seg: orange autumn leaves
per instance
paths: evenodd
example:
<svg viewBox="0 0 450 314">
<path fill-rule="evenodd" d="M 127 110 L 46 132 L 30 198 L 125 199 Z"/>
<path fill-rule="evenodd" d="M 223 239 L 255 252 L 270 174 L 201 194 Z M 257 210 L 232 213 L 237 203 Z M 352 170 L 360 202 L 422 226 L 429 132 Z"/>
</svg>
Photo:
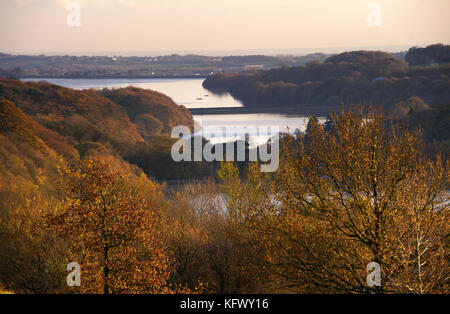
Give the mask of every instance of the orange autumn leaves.
<svg viewBox="0 0 450 314">
<path fill-rule="evenodd" d="M 49 218 L 50 225 L 57 230 L 58 234 L 71 242 L 71 258 L 82 266 L 82 284 L 80 288 L 81 292 L 96 293 L 158 293 L 169 292 L 166 283 L 170 273 L 169 267 L 170 263 L 168 255 L 164 248 L 157 226 L 157 209 L 151 206 L 130 179 L 117 170 L 108 166 L 104 161 L 96 161 L 92 159 L 88 159 L 81 162 L 78 168 L 61 171 L 64 177 L 63 192 L 65 196 L 64 205 L 60 211 Z"/>
<path fill-rule="evenodd" d="M 298 292 L 385 293 L 440 293 L 448 291 L 449 266 L 448 262 L 449 190 L 449 164 L 438 155 L 433 158 L 426 157 L 420 135 L 391 124 L 387 116 L 381 111 L 370 109 L 366 114 L 359 110 L 332 115 L 327 128 L 311 119 L 306 134 L 295 137 L 288 135 L 281 141 L 280 169 L 270 177 L 251 166 L 246 180 L 241 180 L 235 166 L 228 164 L 222 164 L 219 176 L 223 181 L 222 190 L 228 199 L 229 211 L 236 214 L 236 223 L 244 228 L 243 232 L 256 249 L 248 251 L 254 256 L 253 262 L 275 276 L 290 291 Z M 382 271 L 382 287 L 369 287 L 366 282 L 367 265 L 374 261 L 380 264 Z"/>
</svg>

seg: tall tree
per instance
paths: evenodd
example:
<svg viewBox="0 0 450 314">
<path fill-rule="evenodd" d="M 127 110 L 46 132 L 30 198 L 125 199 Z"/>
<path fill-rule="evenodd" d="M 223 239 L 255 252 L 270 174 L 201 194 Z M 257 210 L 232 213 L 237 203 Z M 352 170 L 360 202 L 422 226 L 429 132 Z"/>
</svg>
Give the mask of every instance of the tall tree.
<svg viewBox="0 0 450 314">
<path fill-rule="evenodd" d="M 74 262 L 78 262 L 81 267 L 81 291 L 92 293 L 155 293 L 168 292 L 166 284 L 169 274 L 169 258 L 163 246 L 156 223 L 157 217 L 155 208 L 151 208 L 145 198 L 141 197 L 130 179 L 117 170 L 108 166 L 105 162 L 89 159 L 82 161 L 78 168 L 61 170 L 64 178 L 63 192 L 65 196 L 65 206 L 56 214 L 49 217 L 49 222 L 59 233 L 63 237 L 72 241 L 72 257 Z"/>
<path fill-rule="evenodd" d="M 326 132 L 319 123 L 310 123 L 307 139 L 295 140 L 287 135 L 283 141 L 279 171 L 272 177 L 251 170 L 244 186 L 237 186 L 235 182 L 237 177 L 232 166 L 223 167 L 220 177 L 224 179 L 225 191 L 229 198 L 230 212 L 241 212 L 242 222 L 259 246 L 259 258 L 255 259 L 281 279 L 289 289 L 296 291 L 364 293 L 399 292 L 447 292 L 449 275 L 448 254 L 448 211 L 449 207 L 448 190 L 448 164 L 444 165 L 439 156 L 434 160 L 427 160 L 424 155 L 422 142 L 419 135 L 393 126 L 383 112 L 371 108 L 366 115 L 360 110 L 332 115 L 333 132 Z M 381 271 L 381 286 L 369 286 L 366 281 L 368 273 L 367 267 L 370 262 L 379 263 Z"/>
</svg>

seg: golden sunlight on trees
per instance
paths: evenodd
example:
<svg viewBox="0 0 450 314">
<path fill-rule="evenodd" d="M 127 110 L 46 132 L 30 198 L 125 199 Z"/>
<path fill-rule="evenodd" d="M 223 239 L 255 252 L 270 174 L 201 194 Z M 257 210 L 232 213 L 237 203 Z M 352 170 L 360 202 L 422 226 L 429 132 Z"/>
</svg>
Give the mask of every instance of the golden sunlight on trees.
<svg viewBox="0 0 450 314">
<path fill-rule="evenodd" d="M 236 168 L 230 164 L 224 164 L 219 172 L 223 188 L 229 200 L 229 210 L 237 216 L 259 249 L 253 261 L 281 280 L 284 286 L 291 291 L 302 292 L 333 292 L 362 293 L 401 292 L 428 293 L 448 291 L 449 266 L 448 259 L 449 164 L 443 164 L 439 155 L 431 161 L 425 157 L 419 135 L 402 128 L 394 127 L 382 112 L 370 108 L 367 114 L 357 111 L 332 115 L 329 123 L 332 127 L 326 130 L 311 119 L 307 134 L 296 138 L 287 135 L 282 141 L 280 169 L 273 177 L 250 169 L 246 183 L 238 184 L 239 177 Z M 381 265 L 382 279 L 381 286 L 368 287 L 366 280 L 368 273 L 366 267 L 372 261 Z"/>
<path fill-rule="evenodd" d="M 45 198 L 27 190 L 26 192 L 28 199 L 13 201 L 14 206 L 8 211 L 2 212 L 0 216 L 0 259 L 1 263 L 0 274 L 0 280 L 6 288 L 18 293 L 55 293 L 63 290 L 66 284 L 64 279 L 66 275 L 63 265 L 67 247 L 64 241 L 58 238 L 51 231 L 44 227 L 45 223 L 43 216 L 51 212 L 53 204 Z M 26 187 L 22 186 L 22 194 Z"/>
<path fill-rule="evenodd" d="M 57 230 L 58 234 L 70 241 L 72 245 L 71 258 L 80 264 L 82 272 L 82 283 L 80 288 L 83 292 L 96 293 L 158 293 L 169 292 L 166 282 L 170 273 L 169 268 L 169 258 L 163 246 L 157 224 L 157 208 L 151 208 L 146 199 L 141 196 L 132 181 L 116 169 L 107 166 L 106 162 L 89 159 L 81 162 L 80 168 L 61 170 L 65 181 L 63 189 L 65 196 L 65 206 L 55 215 L 48 217 L 49 224 Z"/>
<path fill-rule="evenodd" d="M 44 83 L 25 83 L 9 80 L 0 80 L 0 120 L 0 289 L 17 293 L 379 293 L 449 293 L 449 246 L 450 166 L 448 157 L 449 121 L 448 103 L 437 106 L 425 99 L 414 97 L 399 102 L 389 116 L 375 109 L 359 110 L 334 114 L 322 125 L 319 119 L 311 118 L 304 133 L 280 136 L 280 168 L 274 173 L 261 173 L 257 162 L 221 163 L 216 177 L 198 180 L 212 174 L 210 165 L 204 162 L 175 164 L 169 155 L 173 141 L 165 132 L 181 121 L 193 121 L 188 111 L 178 107 L 165 95 L 132 88 L 109 91 L 76 91 Z M 67 264 L 75 262 L 81 265 L 81 286 L 68 287 Z M 372 262 L 380 264 L 381 285 L 370 287 L 367 280 Z M 183 184 L 162 185 L 149 180 L 148 175 L 163 182 L 183 178 Z M 156 124 L 141 128 L 140 122 Z M 424 136 L 415 130 L 422 128 Z M 321 64 L 310 64 L 315 69 Z"/>
<path fill-rule="evenodd" d="M 226 209 L 226 203 L 214 181 L 210 179 L 185 185 L 181 190 L 171 193 L 170 200 L 170 205 L 164 212 L 165 233 L 167 246 L 173 257 L 175 270 L 171 275 L 170 281 L 202 293 L 229 293 L 268 292 L 258 276 L 259 269 L 250 263 L 250 251 L 251 243 L 247 242 L 248 238 L 241 232 L 242 227 L 237 228 Z"/>
</svg>

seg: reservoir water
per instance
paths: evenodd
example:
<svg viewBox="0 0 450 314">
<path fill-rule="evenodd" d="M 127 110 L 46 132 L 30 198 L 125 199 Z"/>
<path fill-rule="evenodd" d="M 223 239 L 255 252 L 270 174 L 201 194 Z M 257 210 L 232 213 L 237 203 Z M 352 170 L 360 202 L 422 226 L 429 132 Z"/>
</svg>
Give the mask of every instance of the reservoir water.
<svg viewBox="0 0 450 314">
<path fill-rule="evenodd" d="M 242 103 L 228 94 L 222 95 L 215 94 L 203 88 L 202 84 L 204 80 L 203 78 L 186 78 L 180 79 L 176 78 L 158 79 L 84 79 L 26 78 L 21 81 L 46 81 L 53 84 L 75 89 L 79 90 L 92 88 L 96 89 L 109 88 L 118 88 L 132 86 L 158 91 L 170 97 L 178 104 L 190 108 L 233 107 L 243 107 Z M 269 113 L 265 114 L 227 114 L 205 115 L 193 115 L 194 119 L 201 128 L 203 136 L 214 143 L 223 142 L 245 137 L 245 133 L 239 132 L 239 127 L 258 128 L 258 134 L 250 133 L 250 142 L 251 146 L 260 144 L 268 140 L 270 136 L 268 129 L 270 126 L 271 131 L 276 130 L 292 133 L 298 129 L 301 131 L 305 130 L 309 117 L 298 114 L 280 114 Z M 225 127 L 236 127 L 238 131 L 234 136 L 226 136 Z M 323 118 L 319 118 L 320 123 L 326 120 Z"/>
</svg>

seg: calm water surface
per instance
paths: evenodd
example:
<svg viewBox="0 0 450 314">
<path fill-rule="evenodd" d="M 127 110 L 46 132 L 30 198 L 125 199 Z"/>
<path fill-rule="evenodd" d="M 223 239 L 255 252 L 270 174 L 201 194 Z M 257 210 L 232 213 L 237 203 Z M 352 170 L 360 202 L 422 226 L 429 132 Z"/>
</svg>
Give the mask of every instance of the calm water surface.
<svg viewBox="0 0 450 314">
<path fill-rule="evenodd" d="M 245 134 L 249 134 L 249 138 L 250 146 L 255 146 L 266 142 L 270 137 L 279 132 L 294 133 L 296 130 L 305 131 L 309 118 L 302 115 L 291 115 L 271 114 L 234 114 L 212 115 L 194 116 L 194 119 L 201 128 L 203 137 L 207 138 L 213 143 L 227 142 L 245 138 Z M 232 131 L 235 127 L 238 131 L 237 133 L 231 132 L 227 133 L 227 128 Z M 319 118 L 320 123 L 325 122 L 326 118 Z M 244 126 L 248 129 L 243 129 Z"/>
</svg>

